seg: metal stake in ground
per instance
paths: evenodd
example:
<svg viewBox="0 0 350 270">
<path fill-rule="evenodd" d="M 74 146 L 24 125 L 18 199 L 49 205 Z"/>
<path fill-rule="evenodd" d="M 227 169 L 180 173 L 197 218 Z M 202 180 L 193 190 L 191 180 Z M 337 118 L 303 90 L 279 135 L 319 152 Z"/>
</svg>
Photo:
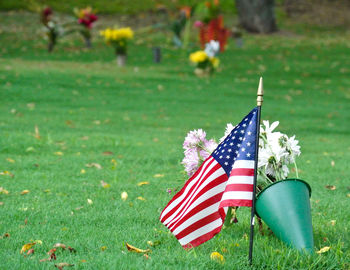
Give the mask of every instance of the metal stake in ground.
<svg viewBox="0 0 350 270">
<path fill-rule="evenodd" d="M 255 204 L 256 190 L 257 178 L 258 160 L 259 138 L 260 124 L 261 112 L 261 108 L 263 101 L 263 80 L 261 76 L 260 78 L 259 85 L 257 93 L 257 103 L 258 109 L 257 113 L 256 130 L 256 134 L 255 155 L 254 173 L 253 194 L 252 203 L 251 216 L 251 220 L 250 235 L 249 256 L 249 263 L 252 264 L 253 244 L 254 231 L 255 213 Z"/>
</svg>

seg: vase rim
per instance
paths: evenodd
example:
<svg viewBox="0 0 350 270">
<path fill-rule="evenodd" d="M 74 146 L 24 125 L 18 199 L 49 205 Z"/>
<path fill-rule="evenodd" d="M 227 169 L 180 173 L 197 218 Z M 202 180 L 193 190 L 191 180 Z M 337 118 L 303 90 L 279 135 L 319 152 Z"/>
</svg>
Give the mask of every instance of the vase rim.
<svg viewBox="0 0 350 270">
<path fill-rule="evenodd" d="M 288 178 L 286 179 L 280 180 L 273 183 L 263 189 L 257 196 L 257 198 L 265 191 L 270 187 L 279 183 L 292 181 L 296 181 L 304 183 L 307 187 L 309 191 L 309 197 L 311 197 L 312 190 L 310 185 L 305 181 L 301 179 L 295 178 Z"/>
</svg>

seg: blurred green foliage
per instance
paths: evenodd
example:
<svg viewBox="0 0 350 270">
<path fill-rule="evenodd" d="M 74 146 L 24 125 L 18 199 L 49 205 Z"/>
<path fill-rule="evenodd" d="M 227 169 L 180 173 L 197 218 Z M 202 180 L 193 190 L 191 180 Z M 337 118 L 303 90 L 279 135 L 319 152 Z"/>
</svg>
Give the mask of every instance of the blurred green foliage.
<svg viewBox="0 0 350 270">
<path fill-rule="evenodd" d="M 57 11 L 66 13 L 71 12 L 74 7 L 82 8 L 88 6 L 92 7 L 98 11 L 98 13 L 107 14 L 115 13 L 132 14 L 149 11 L 155 11 L 159 8 L 164 8 L 174 10 L 183 6 L 191 6 L 202 2 L 204 1 L 192 0 L 180 0 L 174 1 L 160 0 L 156 1 L 150 0 L 139 0 L 135 1 L 119 0 L 115 0 L 111 1 L 107 0 L 100 0 L 96 1 L 90 0 L 69 0 L 65 1 L 51 0 L 19 0 L 17 1 L 0 1 L 0 10 L 34 10 L 38 7 L 49 6 Z M 228 13 L 235 12 L 235 5 L 233 0 L 221 0 L 220 5 L 223 11 Z"/>
</svg>

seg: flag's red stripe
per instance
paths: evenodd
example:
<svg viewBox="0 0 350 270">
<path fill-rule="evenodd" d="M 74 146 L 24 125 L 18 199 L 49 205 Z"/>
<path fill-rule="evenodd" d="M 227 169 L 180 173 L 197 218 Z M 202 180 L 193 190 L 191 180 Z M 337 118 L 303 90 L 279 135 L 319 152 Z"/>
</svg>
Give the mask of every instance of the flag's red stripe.
<svg viewBox="0 0 350 270">
<path fill-rule="evenodd" d="M 233 168 L 230 174 L 230 176 L 254 176 L 254 169 L 242 168 Z"/>
<path fill-rule="evenodd" d="M 211 214 L 207 216 L 206 216 L 200 220 L 199 220 L 188 227 L 176 235 L 175 235 L 177 239 L 180 239 L 184 237 L 202 227 L 222 217 L 219 214 L 219 212 L 215 212 Z"/>
<path fill-rule="evenodd" d="M 253 192 L 253 184 L 230 184 L 226 186 L 225 192 L 230 191 L 246 191 Z"/>
<path fill-rule="evenodd" d="M 237 206 L 241 206 L 252 207 L 252 200 L 238 199 L 231 199 L 227 200 L 223 200 L 220 204 L 220 208 L 223 207 Z"/>
<path fill-rule="evenodd" d="M 214 160 L 213 158 L 209 161 L 210 157 L 201 165 L 201 166 L 193 176 L 187 181 L 182 189 L 171 199 L 167 205 L 163 210 L 160 216 L 161 217 L 163 213 L 172 203 L 174 201 L 184 193 L 189 183 L 201 172 L 201 178 L 203 174 L 207 173 L 207 169 L 211 164 Z M 179 205 L 183 202 L 179 202 L 174 208 L 161 219 L 161 222 L 164 222 L 170 216 L 175 212 Z M 193 187 L 187 192 L 189 193 L 194 189 L 195 185 L 194 183 Z M 185 196 L 183 200 L 187 199 L 186 198 L 186 196 Z M 202 173 L 201 171 L 202 167 L 203 167 Z M 206 163 L 207 160 L 210 162 Z M 196 180 L 199 181 L 200 179 Z"/>
<path fill-rule="evenodd" d="M 219 167 L 220 169 L 220 164 L 217 163 L 214 167 L 212 167 L 210 171 L 206 171 L 204 176 L 200 179 L 198 179 L 198 183 L 197 183 L 190 189 L 180 203 L 179 203 L 172 209 L 169 212 L 166 216 L 171 216 L 169 215 L 171 212 L 171 215 L 176 212 L 177 212 L 170 222 L 168 222 L 168 226 L 177 221 L 177 220 L 182 214 L 189 206 L 192 202 L 196 192 L 203 184 L 203 182 L 207 180 L 207 178 L 211 176 Z M 214 181 L 215 179 L 211 180 Z"/>
<path fill-rule="evenodd" d="M 175 195 L 168 204 L 169 205 L 175 200 L 182 195 L 186 188 L 192 181 L 194 179 L 200 174 L 202 175 L 206 170 L 205 168 L 209 167 L 210 165 L 214 160 L 211 156 L 209 158 L 203 162 L 203 163 L 198 169 L 192 177 L 190 177 L 189 181 L 188 179 L 182 189 L 176 194 Z M 208 160 L 211 159 L 213 160 Z M 203 171 L 202 169 L 203 166 Z M 165 208 L 167 208 L 166 206 Z"/>
<path fill-rule="evenodd" d="M 175 217 L 172 218 L 172 221 L 171 221 L 167 224 L 170 225 L 170 223 L 174 223 L 178 218 L 184 211 L 184 209 L 187 209 L 189 204 L 191 204 L 193 196 L 197 190 L 207 178 L 211 176 L 219 167 L 220 169 L 220 164 L 217 163 L 214 167 L 212 167 L 210 171 L 206 170 L 207 171 L 203 172 L 202 178 L 198 179 L 196 184 L 191 187 L 183 199 L 164 216 L 163 220 L 166 221 L 166 219 L 172 215 L 176 212 L 178 212 Z M 186 199 L 188 201 L 185 203 Z"/>
<path fill-rule="evenodd" d="M 230 176 L 254 176 L 254 169 L 248 168 L 233 168 L 230 174 Z"/>
<path fill-rule="evenodd" d="M 172 227 L 170 231 L 173 231 L 179 226 L 194 215 L 200 211 L 212 205 L 221 200 L 223 193 L 224 192 L 221 192 L 209 198 L 198 205 L 191 210 L 178 220 L 177 223 L 173 224 L 168 224 L 168 228 Z M 227 181 L 227 176 L 228 175 L 224 174 L 213 181 L 207 186 L 198 194 L 194 200 L 194 202 L 202 195 L 216 186 L 219 185 L 224 182 Z"/>
<path fill-rule="evenodd" d="M 187 249 L 188 248 L 192 248 L 198 246 L 203 243 L 209 240 L 214 236 L 221 231 L 222 226 L 219 226 L 211 231 L 193 240 L 189 243 L 185 245 L 183 245 L 183 248 Z"/>
<path fill-rule="evenodd" d="M 184 218 L 180 220 L 178 224 L 173 228 L 171 229 L 172 233 L 173 231 L 187 220 L 200 211 L 220 201 L 222 197 L 223 193 L 224 192 L 222 192 L 208 199 L 200 204 L 194 208 L 188 213 L 184 216 Z"/>
<path fill-rule="evenodd" d="M 214 179 L 208 184 L 199 192 L 198 193 L 186 207 L 186 208 L 181 211 L 175 218 L 174 216 L 174 220 L 168 223 L 168 228 L 172 227 L 176 222 L 180 221 L 185 218 L 184 215 L 185 213 L 186 211 L 190 206 L 192 204 L 200 197 L 204 194 L 209 191 L 216 186 L 222 184 L 222 183 L 227 181 L 227 176 L 225 173 L 223 174 L 215 179 Z M 220 200 L 222 196 L 222 192 L 221 195 Z M 186 217 L 188 214 L 185 215 Z M 192 212 L 192 211 L 193 210 L 189 211 Z"/>
</svg>

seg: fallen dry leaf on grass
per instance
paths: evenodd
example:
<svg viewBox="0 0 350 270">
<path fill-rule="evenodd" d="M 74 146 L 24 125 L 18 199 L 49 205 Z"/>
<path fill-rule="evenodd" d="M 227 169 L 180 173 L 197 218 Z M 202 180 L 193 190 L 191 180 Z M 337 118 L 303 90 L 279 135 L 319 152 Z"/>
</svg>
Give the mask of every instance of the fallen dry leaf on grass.
<svg viewBox="0 0 350 270">
<path fill-rule="evenodd" d="M 30 248 L 26 254 L 29 255 L 34 254 L 34 249 L 32 248 L 31 250 Z"/>
<path fill-rule="evenodd" d="M 2 171 L 1 173 L 0 171 L 0 175 L 7 175 L 13 177 L 14 177 L 14 174 L 10 173 L 12 172 L 6 171 Z"/>
<path fill-rule="evenodd" d="M 127 246 L 128 251 L 132 252 L 141 253 L 150 253 L 151 251 L 152 250 L 148 249 L 145 250 L 137 248 L 131 245 L 126 242 L 125 241 L 126 248 Z"/>
<path fill-rule="evenodd" d="M 35 103 L 28 103 L 27 106 L 29 110 L 34 110 L 35 108 Z"/>
<path fill-rule="evenodd" d="M 11 158 L 6 158 L 7 161 L 11 163 L 16 163 L 14 162 L 16 161 Z"/>
<path fill-rule="evenodd" d="M 331 220 L 330 222 L 333 227 L 336 223 L 336 220 Z"/>
<path fill-rule="evenodd" d="M 53 247 L 55 248 L 59 248 L 66 249 L 66 245 L 61 243 L 56 243 L 56 245 L 55 243 Z"/>
<path fill-rule="evenodd" d="M 36 139 L 40 139 L 41 138 L 38 126 L 36 124 L 34 128 L 35 131 L 34 136 Z"/>
<path fill-rule="evenodd" d="M 140 182 L 136 185 L 139 186 L 147 185 L 150 183 L 147 181 L 142 181 L 144 182 Z"/>
<path fill-rule="evenodd" d="M 155 178 L 159 178 L 164 177 L 164 174 L 155 174 L 154 176 Z"/>
<path fill-rule="evenodd" d="M 117 161 L 114 159 L 112 159 L 111 162 L 113 165 L 114 166 L 118 165 L 117 164 Z"/>
<path fill-rule="evenodd" d="M 63 156 L 64 154 L 62 153 L 64 152 L 58 151 L 53 153 L 58 156 Z"/>
<path fill-rule="evenodd" d="M 33 243 L 37 244 L 42 245 L 42 241 L 40 240 L 32 240 L 31 238 L 30 242 Z"/>
<path fill-rule="evenodd" d="M 36 243 L 30 243 L 23 245 L 21 251 L 20 252 L 21 254 L 27 251 L 33 247 Z"/>
<path fill-rule="evenodd" d="M 330 190 L 335 190 L 336 188 L 336 186 L 332 185 L 327 185 L 324 187 Z"/>
<path fill-rule="evenodd" d="M 128 197 L 128 193 L 124 191 L 124 192 L 121 193 L 121 199 L 124 201 L 126 201 Z"/>
<path fill-rule="evenodd" d="M 85 165 L 86 167 L 90 168 L 94 167 L 98 169 L 102 169 L 102 166 L 100 164 L 96 163 L 89 163 Z"/>
<path fill-rule="evenodd" d="M 54 248 L 50 250 L 47 254 L 51 256 L 50 257 L 45 259 L 41 259 L 40 262 L 55 260 L 57 259 L 56 254 L 55 256 L 56 248 Z"/>
<path fill-rule="evenodd" d="M 91 199 L 87 199 L 87 203 L 91 205 L 93 204 L 93 201 Z"/>
<path fill-rule="evenodd" d="M 316 252 L 317 254 L 321 254 L 329 251 L 330 249 L 330 247 L 328 246 L 326 246 L 320 249 L 320 250 Z"/>
<path fill-rule="evenodd" d="M 145 259 L 149 259 L 150 258 L 148 254 L 145 254 L 143 255 Z"/>
<path fill-rule="evenodd" d="M 162 243 L 158 240 L 154 241 L 155 242 L 151 241 L 147 241 L 147 243 L 149 246 L 153 246 L 154 247 L 159 245 Z"/>
<path fill-rule="evenodd" d="M 210 256 L 210 259 L 221 263 L 224 263 L 224 257 L 218 252 L 212 252 Z"/>
<path fill-rule="evenodd" d="M 24 195 L 30 193 L 30 191 L 28 190 L 24 190 L 19 194 Z"/>
<path fill-rule="evenodd" d="M 0 194 L 7 194 L 5 195 L 9 194 L 9 191 L 5 189 L 2 187 L 0 187 Z"/>
<path fill-rule="evenodd" d="M 1 207 L 4 203 L 0 201 L 0 205 Z"/>
<path fill-rule="evenodd" d="M 74 252 L 75 254 L 76 250 L 75 249 L 69 246 L 67 246 L 64 244 L 60 243 L 56 243 L 54 246 L 54 248 L 62 248 L 64 250 L 68 249 L 70 252 Z"/>
<path fill-rule="evenodd" d="M 74 264 L 64 263 L 58 263 L 60 264 L 55 264 L 55 267 L 61 270 L 63 270 L 63 268 L 67 266 L 67 267 L 71 267 L 75 265 Z"/>
<path fill-rule="evenodd" d="M 105 251 L 107 248 L 107 246 L 103 246 L 99 249 L 101 249 L 101 251 Z"/>
<path fill-rule="evenodd" d="M 110 151 L 104 151 L 102 154 L 106 156 L 111 155 L 115 154 L 114 153 Z"/>
<path fill-rule="evenodd" d="M 8 233 L 3 234 L 5 235 L 0 236 L 0 239 L 6 238 L 10 238 L 10 234 Z"/>
<path fill-rule="evenodd" d="M 137 199 L 142 201 L 146 201 L 146 199 L 140 196 L 138 197 L 137 198 Z"/>
<path fill-rule="evenodd" d="M 102 180 L 101 181 L 101 186 L 104 188 L 110 188 L 110 184 L 107 183 Z"/>
</svg>

